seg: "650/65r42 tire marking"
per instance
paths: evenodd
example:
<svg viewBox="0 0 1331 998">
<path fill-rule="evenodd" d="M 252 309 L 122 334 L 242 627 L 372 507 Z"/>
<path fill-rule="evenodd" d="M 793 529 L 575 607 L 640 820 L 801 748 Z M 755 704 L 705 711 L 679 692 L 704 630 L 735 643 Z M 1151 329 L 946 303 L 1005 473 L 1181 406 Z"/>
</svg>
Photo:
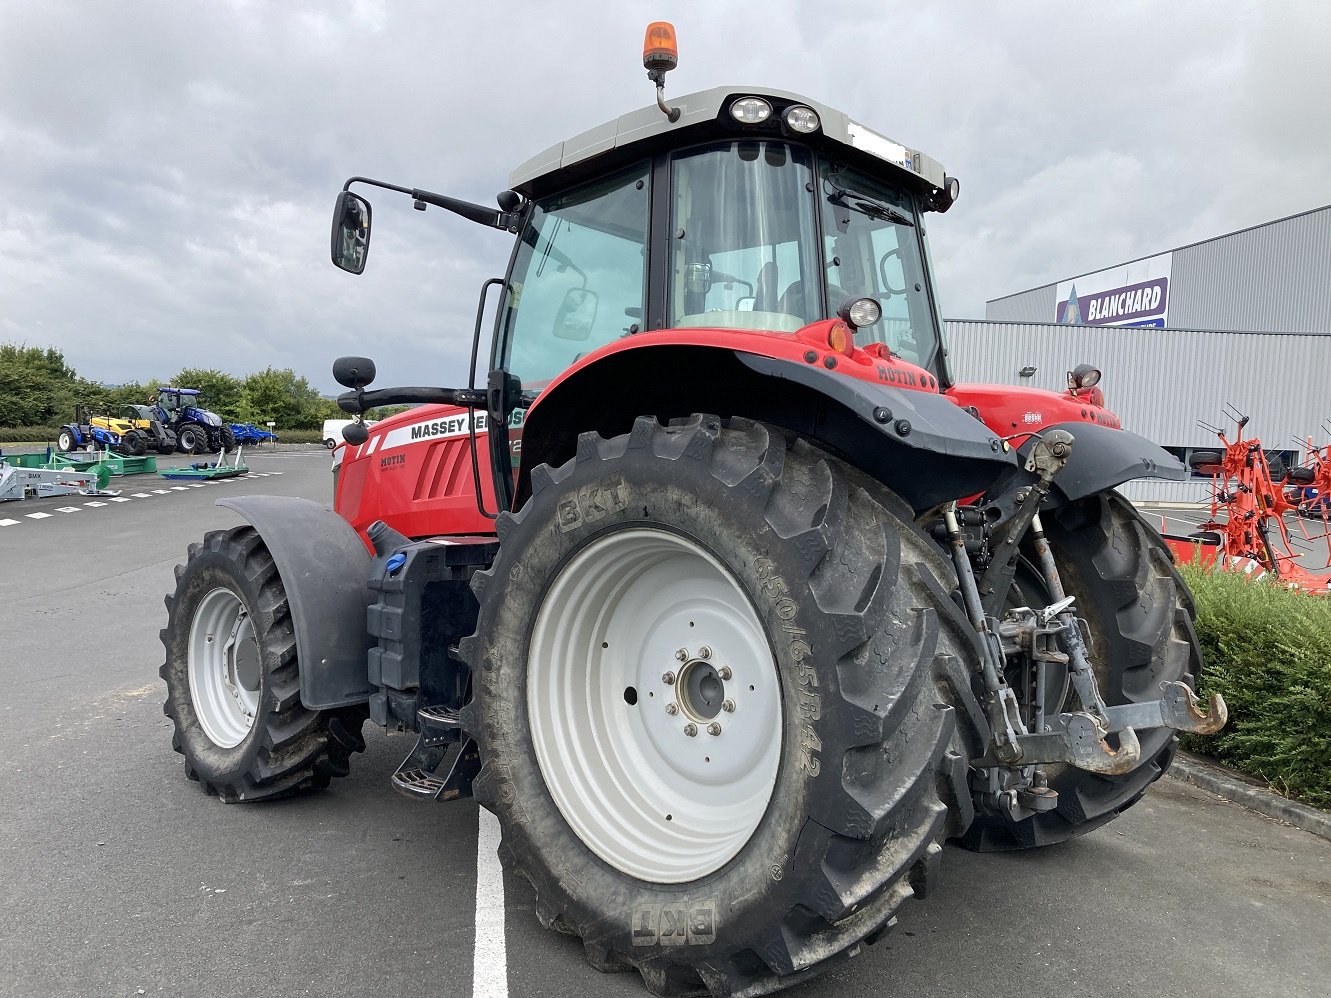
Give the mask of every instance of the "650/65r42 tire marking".
<svg viewBox="0 0 1331 998">
<path fill-rule="evenodd" d="M 587 957 L 599 970 L 636 969 L 656 994 L 760 994 L 804 979 L 876 938 L 907 897 L 923 895 L 935 874 L 942 840 L 969 820 L 965 760 L 943 671 L 962 659 L 963 646 L 931 592 L 951 571 L 890 492 L 805 443 L 753 422 L 696 416 L 668 427 L 641 417 L 630 433 L 610 440 L 586 433 L 568 464 L 533 469 L 533 495 L 519 514 L 500 517 L 498 561 L 473 581 L 481 606 L 477 632 L 461 645 L 477 690 L 466 716 L 484 758 L 474 791 L 502 824 L 501 860 L 534 884 L 541 923 L 581 937 Z"/>
<path fill-rule="evenodd" d="M 187 775 L 227 802 L 272 798 L 327 785 L 332 778 L 348 774 L 350 754 L 365 749 L 360 727 L 367 714 L 363 706 L 314 712 L 300 702 L 298 661 L 285 588 L 264 542 L 251 526 L 207 533 L 202 544 L 191 544 L 187 564 L 176 567 L 177 591 L 166 599 L 168 625 L 161 633 L 167 657 L 160 672 L 168 687 L 163 711 L 174 723 L 172 746 L 184 756 Z"/>
</svg>

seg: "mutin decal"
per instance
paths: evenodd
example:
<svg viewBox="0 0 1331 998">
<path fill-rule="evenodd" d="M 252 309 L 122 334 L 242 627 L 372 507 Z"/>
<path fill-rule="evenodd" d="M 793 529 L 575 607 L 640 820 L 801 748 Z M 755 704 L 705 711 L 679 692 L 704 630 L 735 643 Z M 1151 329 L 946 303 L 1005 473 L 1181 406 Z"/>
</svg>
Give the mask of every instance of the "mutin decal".
<svg viewBox="0 0 1331 998">
<path fill-rule="evenodd" d="M 1059 324 L 1145 326 L 1163 327 L 1166 323 L 1171 263 L 1171 253 L 1093 274 L 1085 275 L 1058 285 L 1055 321 Z"/>
</svg>

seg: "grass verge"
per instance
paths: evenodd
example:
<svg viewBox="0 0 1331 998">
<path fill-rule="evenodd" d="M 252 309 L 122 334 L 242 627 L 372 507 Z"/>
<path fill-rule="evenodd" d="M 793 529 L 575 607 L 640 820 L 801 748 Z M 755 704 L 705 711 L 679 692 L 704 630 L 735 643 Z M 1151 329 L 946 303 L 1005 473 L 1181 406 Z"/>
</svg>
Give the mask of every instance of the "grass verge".
<svg viewBox="0 0 1331 998">
<path fill-rule="evenodd" d="M 1197 630 L 1206 662 L 1198 685 L 1202 693 L 1222 693 L 1230 710 L 1230 722 L 1215 736 L 1184 736 L 1184 748 L 1212 757 L 1266 782 L 1282 794 L 1322 808 L 1331 808 L 1331 599 L 1291 592 L 1235 574 L 1184 566 L 1180 568 L 1197 602 Z"/>
</svg>

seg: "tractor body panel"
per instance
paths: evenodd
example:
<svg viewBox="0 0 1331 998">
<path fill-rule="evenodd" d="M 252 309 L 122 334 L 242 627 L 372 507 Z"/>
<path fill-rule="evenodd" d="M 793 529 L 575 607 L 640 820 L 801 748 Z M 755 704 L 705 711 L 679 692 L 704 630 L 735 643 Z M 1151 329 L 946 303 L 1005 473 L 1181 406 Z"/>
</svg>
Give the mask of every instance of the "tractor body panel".
<svg viewBox="0 0 1331 998">
<path fill-rule="evenodd" d="M 493 522 L 478 510 L 475 482 L 479 471 L 487 510 L 495 512 L 488 448 L 484 446 L 487 416 L 478 412 L 475 418 L 478 445 L 473 451 L 471 444 L 471 418 L 467 410 L 455 406 L 425 405 L 374 424 L 364 445 L 343 445 L 335 490 L 335 510 L 360 534 L 368 548 L 367 528 L 378 519 L 408 537 L 419 538 L 438 535 L 493 534 Z"/>
</svg>

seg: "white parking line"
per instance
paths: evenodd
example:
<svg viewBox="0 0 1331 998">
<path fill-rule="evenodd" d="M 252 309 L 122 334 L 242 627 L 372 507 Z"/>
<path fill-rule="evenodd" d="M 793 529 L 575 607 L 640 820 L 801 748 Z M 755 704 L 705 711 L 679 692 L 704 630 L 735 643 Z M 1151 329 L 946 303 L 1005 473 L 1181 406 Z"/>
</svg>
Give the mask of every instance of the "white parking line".
<svg viewBox="0 0 1331 998">
<path fill-rule="evenodd" d="M 497 856 L 501 835 L 499 824 L 494 814 L 480 806 L 477 851 L 477 871 L 475 901 L 472 998 L 507 998 L 509 993 L 506 959 L 505 924 L 505 904 L 502 868 Z"/>
<path fill-rule="evenodd" d="M 6 527 L 16 525 L 20 522 L 18 520 L 10 519 L 2 519 L 0 522 L 0 527 Z"/>
<path fill-rule="evenodd" d="M 185 491 L 187 487 L 183 486 L 173 486 L 170 491 Z"/>
<path fill-rule="evenodd" d="M 80 507 L 71 506 L 66 507 L 57 508 L 56 512 L 67 513 L 76 512 L 80 511 Z"/>
<path fill-rule="evenodd" d="M 147 493 L 136 493 L 132 495 L 132 498 L 149 498 L 151 494 Z"/>
<path fill-rule="evenodd" d="M 108 501 L 119 503 L 128 502 L 132 500 L 128 497 L 113 497 Z"/>
<path fill-rule="evenodd" d="M 90 508 L 94 508 L 101 507 L 107 504 L 103 502 L 95 501 L 82 504 L 86 507 Z"/>
<path fill-rule="evenodd" d="M 187 487 L 192 488 L 199 488 L 204 487 L 209 483 L 203 482 L 199 483 L 192 483 Z"/>
<path fill-rule="evenodd" d="M 163 495 L 168 494 L 170 490 L 166 489 L 156 489 L 151 491 L 156 495 Z"/>
<path fill-rule="evenodd" d="M 25 514 L 26 517 L 32 519 L 42 519 L 51 517 L 52 514 L 44 512 L 37 512 L 35 513 Z"/>
</svg>

